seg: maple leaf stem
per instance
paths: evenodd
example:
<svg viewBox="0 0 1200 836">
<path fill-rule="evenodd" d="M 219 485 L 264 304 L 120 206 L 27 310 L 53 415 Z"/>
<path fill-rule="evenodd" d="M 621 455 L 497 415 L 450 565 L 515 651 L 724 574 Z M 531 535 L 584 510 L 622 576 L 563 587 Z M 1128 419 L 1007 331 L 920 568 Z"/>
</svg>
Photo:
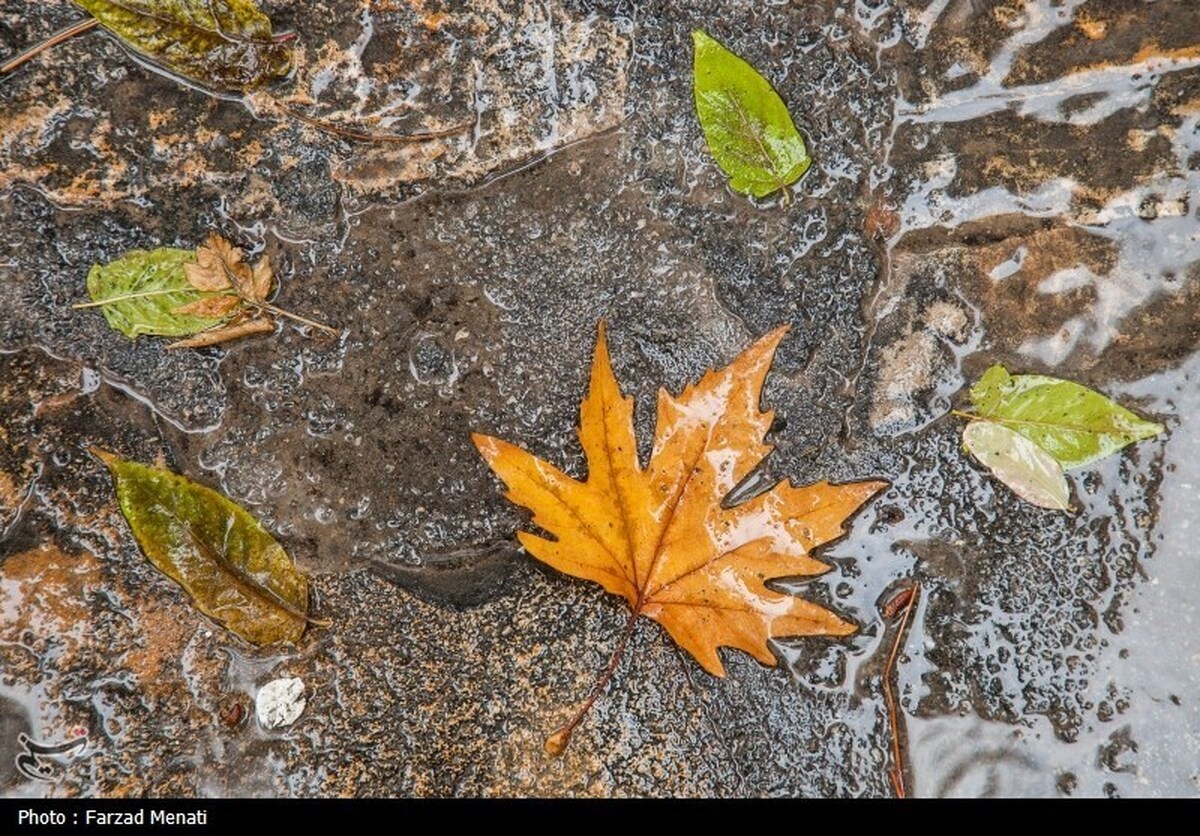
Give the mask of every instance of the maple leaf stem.
<svg viewBox="0 0 1200 836">
<path fill-rule="evenodd" d="M 607 666 L 587 697 L 571 720 L 548 737 L 545 744 L 546 751 L 553 756 L 557 757 L 563 754 L 570 742 L 573 732 L 590 710 L 613 676 L 633 633 L 641 609 L 640 606 L 632 610 Z"/>
<path fill-rule="evenodd" d="M 68 39 L 88 31 L 99 25 L 99 20 L 95 18 L 88 18 L 70 25 L 56 32 L 46 39 L 34 45 L 6 62 L 0 66 L 0 74 L 5 74 L 14 70 L 43 52 Z"/>
<path fill-rule="evenodd" d="M 981 416 L 979 415 L 958 410 L 951 410 L 950 414 L 957 417 L 972 421 L 981 420 Z"/>
<path fill-rule="evenodd" d="M 331 327 L 296 314 L 274 305 L 266 303 L 256 303 L 263 309 L 272 314 L 290 319 L 305 325 L 316 328 L 334 336 L 338 336 L 341 332 L 337 329 Z"/>
<path fill-rule="evenodd" d="M 897 659 L 905 638 L 911 615 L 920 594 L 920 583 L 916 582 L 911 589 L 891 651 L 883 672 L 883 686 L 888 710 L 892 753 L 892 764 L 888 771 L 896 798 L 907 798 L 904 776 L 905 770 L 900 736 L 899 721 L 900 716 L 891 683 Z"/>
</svg>

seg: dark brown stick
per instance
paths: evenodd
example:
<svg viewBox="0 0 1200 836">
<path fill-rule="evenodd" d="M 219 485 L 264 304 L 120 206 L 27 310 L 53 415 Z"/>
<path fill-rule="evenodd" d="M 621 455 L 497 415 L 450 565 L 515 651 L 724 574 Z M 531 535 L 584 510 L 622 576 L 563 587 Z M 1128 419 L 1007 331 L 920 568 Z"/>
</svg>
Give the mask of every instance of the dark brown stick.
<svg viewBox="0 0 1200 836">
<path fill-rule="evenodd" d="M 919 597 L 920 585 L 919 581 L 907 590 L 900 593 L 884 607 L 885 616 L 890 609 L 894 614 L 903 596 L 907 595 L 907 600 L 895 639 L 883 673 L 883 684 L 888 712 L 892 749 L 892 764 L 889 769 L 889 775 L 897 798 L 907 798 L 904 778 L 905 768 L 900 736 L 899 721 L 900 716 L 891 682 L 899 652 L 903 645 L 912 612 Z"/>
<path fill-rule="evenodd" d="M 591 708 L 613 676 L 635 627 L 640 612 L 636 609 L 632 611 L 607 667 L 600 677 L 584 702 L 571 720 L 548 737 L 545 743 L 545 750 L 551 755 L 557 757 L 563 754 L 570 742 L 573 732 Z"/>
<path fill-rule="evenodd" d="M 283 106 L 283 110 L 287 115 L 321 131 L 350 140 L 364 142 L 401 143 L 415 143 L 459 134 L 470 127 L 470 123 L 465 123 L 449 128 L 417 134 L 381 134 L 348 129 L 330 122 L 303 114 L 291 107 Z"/>
<path fill-rule="evenodd" d="M 0 65 L 0 74 L 5 74 L 11 72 L 38 55 L 63 41 L 88 31 L 100 24 L 96 18 L 88 18 L 70 25 L 60 30 L 49 37 Z"/>
</svg>

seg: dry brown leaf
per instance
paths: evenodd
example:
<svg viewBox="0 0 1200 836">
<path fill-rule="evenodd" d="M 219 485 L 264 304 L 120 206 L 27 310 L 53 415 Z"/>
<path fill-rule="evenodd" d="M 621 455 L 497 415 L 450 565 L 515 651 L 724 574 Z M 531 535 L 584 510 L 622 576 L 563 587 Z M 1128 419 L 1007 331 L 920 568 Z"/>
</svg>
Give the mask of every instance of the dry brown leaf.
<svg viewBox="0 0 1200 836">
<path fill-rule="evenodd" d="M 195 348 L 215 345 L 255 334 L 272 332 L 275 328 L 274 321 L 266 317 L 259 317 L 208 330 L 194 336 L 168 344 L 166 349 Z"/>
<path fill-rule="evenodd" d="M 268 256 L 264 255 L 252 268 L 251 297 L 257 301 L 264 301 L 269 294 L 272 286 L 273 273 Z"/>
<path fill-rule="evenodd" d="M 237 296 L 224 295 L 202 298 L 173 309 L 172 314 L 216 318 L 225 316 L 233 312 L 241 303 L 241 299 Z"/>
<path fill-rule="evenodd" d="M 195 264 L 188 265 L 186 269 L 188 280 L 196 289 L 215 291 L 232 287 L 243 300 L 254 302 L 262 302 L 270 290 L 272 273 L 268 260 L 264 257 L 253 268 L 245 263 L 243 252 L 222 236 L 212 233 L 203 246 L 197 248 Z"/>
<path fill-rule="evenodd" d="M 196 262 L 185 267 L 188 282 L 199 291 L 219 291 L 228 289 L 232 286 L 230 272 L 226 267 L 231 257 L 236 262 L 241 260 L 241 253 L 220 235 L 211 234 L 205 244 L 196 248 Z"/>
<path fill-rule="evenodd" d="M 851 634 L 856 626 L 824 607 L 766 586 L 773 579 L 818 575 L 830 567 L 811 556 L 811 550 L 844 534 L 843 522 L 887 483 L 872 481 L 833 486 L 825 482 L 797 488 L 786 481 L 732 508 L 722 507 L 722 500 L 760 464 L 772 447 L 763 442 L 774 415 L 759 409 L 760 393 L 775 351 L 787 328 L 771 331 L 721 371 L 711 371 L 676 398 L 660 390 L 655 438 L 650 462 L 644 469 L 638 461 L 632 398 L 622 397 L 611 367 L 602 323 L 588 393 L 582 404 L 579 435 L 589 468 L 586 481 L 575 480 L 549 464 L 500 439 L 475 434 L 474 442 L 487 462 L 508 487 L 508 499 L 533 511 L 532 523 L 552 537 L 521 531 L 518 539 L 533 557 L 566 573 L 598 583 L 630 604 L 631 620 L 617 655 L 640 614 L 655 620 L 712 675 L 725 675 L 718 647 L 737 647 L 768 666 L 777 663 L 767 643 L 772 637 Z M 554 755 L 563 751 L 573 730 L 615 668 L 615 659 L 577 716 L 546 742 Z"/>
</svg>

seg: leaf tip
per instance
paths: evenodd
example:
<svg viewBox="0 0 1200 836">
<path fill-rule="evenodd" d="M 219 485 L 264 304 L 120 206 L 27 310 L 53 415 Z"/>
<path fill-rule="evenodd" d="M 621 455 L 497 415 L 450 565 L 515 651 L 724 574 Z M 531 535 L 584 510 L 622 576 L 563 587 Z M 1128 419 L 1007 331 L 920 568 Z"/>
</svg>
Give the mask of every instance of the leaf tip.
<svg viewBox="0 0 1200 836">
<path fill-rule="evenodd" d="M 565 752 L 571 740 L 572 730 L 563 728 L 546 738 L 544 746 L 546 753 L 553 757 L 561 757 Z"/>
<path fill-rule="evenodd" d="M 94 445 L 89 445 L 87 451 L 111 469 L 115 467 L 120 462 L 120 458 L 112 453 Z"/>
<path fill-rule="evenodd" d="M 841 617 L 837 617 L 837 623 L 827 631 L 827 635 L 838 638 L 842 638 L 857 633 L 859 629 L 858 625 Z"/>
<path fill-rule="evenodd" d="M 472 432 L 470 437 L 472 442 L 484 460 L 490 464 L 498 454 L 498 439 L 491 436 L 476 432 Z"/>
<path fill-rule="evenodd" d="M 884 480 L 868 480 L 861 483 L 864 499 L 870 498 L 891 487 L 891 482 Z"/>
<path fill-rule="evenodd" d="M 778 346 L 790 330 L 791 324 L 783 324 L 773 329 L 758 339 L 750 348 L 745 350 L 741 356 L 758 356 L 765 355 L 770 363 Z"/>
</svg>

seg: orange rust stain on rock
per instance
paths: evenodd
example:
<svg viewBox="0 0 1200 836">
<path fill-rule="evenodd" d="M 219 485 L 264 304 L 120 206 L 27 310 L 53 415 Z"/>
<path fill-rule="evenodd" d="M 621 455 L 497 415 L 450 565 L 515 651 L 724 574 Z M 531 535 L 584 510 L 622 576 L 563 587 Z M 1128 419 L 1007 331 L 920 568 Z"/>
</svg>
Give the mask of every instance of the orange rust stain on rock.
<svg viewBox="0 0 1200 836">
<path fill-rule="evenodd" d="M 159 134 L 154 136 L 151 142 L 154 155 L 160 157 L 168 157 L 181 146 L 190 145 L 189 137 L 181 133 L 171 133 L 169 134 Z"/>
<path fill-rule="evenodd" d="M 422 181 L 435 176 L 437 162 L 447 154 L 447 146 L 435 141 L 368 152 L 358 157 L 336 163 L 332 168 L 331 175 L 335 181 L 342 183 L 359 192 L 377 192 L 400 184 Z"/>
<path fill-rule="evenodd" d="M 237 153 L 239 163 L 245 167 L 252 167 L 257 165 L 265 159 L 267 153 L 261 141 L 255 139 L 248 142 Z"/>
<path fill-rule="evenodd" d="M 1024 14 L 1024 10 L 1021 2 L 1011 2 L 1006 4 L 1002 4 L 992 9 L 992 15 L 994 20 L 1003 27 L 1008 28 L 1014 28 L 1021 20 Z"/>
<path fill-rule="evenodd" d="M 251 172 L 241 195 L 234 198 L 233 205 L 239 214 L 247 217 L 254 216 L 278 214 L 281 210 L 279 202 L 269 181 L 257 172 Z"/>
<path fill-rule="evenodd" d="M 70 102 L 61 96 L 54 104 L 35 105 L 15 113 L 6 114 L 5 118 L 0 120 L 0 150 L 12 160 L 44 147 L 52 138 L 56 120 L 70 110 Z M 0 190 L 19 183 L 39 184 L 60 168 L 56 165 L 47 162 L 27 167 L 22 167 L 10 164 L 0 168 Z"/>
<path fill-rule="evenodd" d="M 382 4 L 378 2 L 372 2 L 368 1 L 368 5 L 377 7 L 383 5 L 394 11 L 406 5 L 411 7 L 421 18 L 423 25 L 431 31 L 435 31 L 452 18 L 450 15 L 440 11 L 428 11 L 426 0 L 405 0 L 405 2 L 395 2 L 395 0 L 385 0 Z"/>
<path fill-rule="evenodd" d="M 0 523 L 9 521 L 5 518 L 8 512 L 14 512 L 24 498 L 24 494 L 4 471 L 0 471 L 0 512 L 5 516 L 0 516 Z"/>
<path fill-rule="evenodd" d="M 1076 19 L 1076 25 L 1089 40 L 1100 40 L 1104 38 L 1108 29 L 1108 23 L 1105 21 L 1086 17 L 1081 15 Z"/>
<path fill-rule="evenodd" d="M 57 635 L 82 637 L 85 631 L 79 629 L 90 621 L 88 599 L 90 592 L 104 584 L 102 565 L 95 556 L 87 552 L 68 555 L 52 544 L 43 544 L 33 549 L 10 556 L 0 566 L 0 610 L 5 616 L 0 627 L 0 640 L 16 641 L 22 632 L 29 629 L 51 630 Z"/>
<path fill-rule="evenodd" d="M 200 146 L 213 146 L 222 136 L 218 131 L 205 127 L 197 127 L 193 136 L 195 143 Z"/>
<path fill-rule="evenodd" d="M 1102 70 L 1112 67 L 1125 66 L 1132 68 L 1145 64 L 1147 70 L 1163 71 L 1171 69 L 1170 65 L 1179 62 L 1193 62 L 1200 59 L 1200 43 L 1182 47 L 1164 48 L 1153 39 L 1144 43 L 1139 50 L 1126 61 L 1101 61 L 1078 67 L 1074 72 L 1063 77 L 1069 80 L 1075 73 Z"/>
<path fill-rule="evenodd" d="M 0 148 L 11 153 L 19 145 L 28 148 L 41 146 L 49 140 L 57 118 L 65 114 L 70 110 L 71 104 L 66 98 L 60 97 L 55 103 L 34 105 L 18 112 L 6 114 L 4 120 L 0 122 Z"/>
<path fill-rule="evenodd" d="M 1163 49 L 1156 41 L 1149 41 L 1131 58 L 1131 63 L 1135 64 L 1158 59 L 1174 61 L 1193 60 L 1200 59 L 1200 43 L 1182 47 L 1167 49 Z"/>
<path fill-rule="evenodd" d="M 157 701 L 167 698 L 182 685 L 182 674 L 179 661 L 186 645 L 196 629 L 195 620 L 185 616 L 174 602 L 162 601 L 138 605 L 137 613 L 138 633 L 137 642 L 120 657 L 120 665 L 134 674 L 146 695 Z"/>
<path fill-rule="evenodd" d="M 170 108 L 165 110 L 151 111 L 148 115 L 148 124 L 151 129 L 157 131 L 164 125 L 169 122 L 174 120 L 177 113 L 176 108 Z"/>
<path fill-rule="evenodd" d="M 1054 227 L 997 242 L 977 246 L 974 251 L 982 273 L 989 274 L 998 266 L 1010 260 L 1017 246 L 1025 246 L 1026 253 L 1017 272 L 1030 289 L 1036 288 L 1041 281 L 1056 272 L 1067 268 L 1083 266 L 1097 274 L 1107 274 L 1112 266 L 1114 254 L 1103 238 L 1090 247 L 1081 245 L 1080 233 L 1069 227 Z M 1036 294 L 1031 294 L 1030 303 L 1037 305 Z"/>
</svg>

